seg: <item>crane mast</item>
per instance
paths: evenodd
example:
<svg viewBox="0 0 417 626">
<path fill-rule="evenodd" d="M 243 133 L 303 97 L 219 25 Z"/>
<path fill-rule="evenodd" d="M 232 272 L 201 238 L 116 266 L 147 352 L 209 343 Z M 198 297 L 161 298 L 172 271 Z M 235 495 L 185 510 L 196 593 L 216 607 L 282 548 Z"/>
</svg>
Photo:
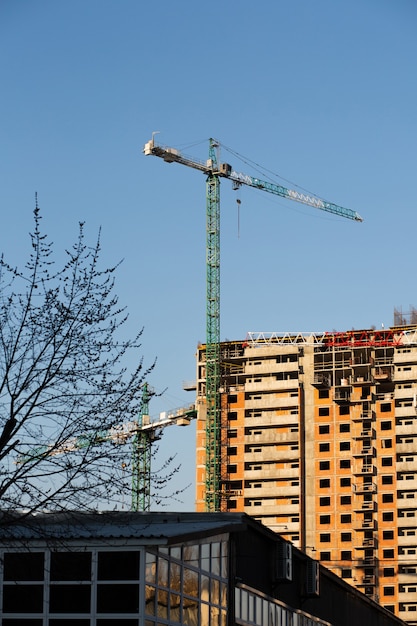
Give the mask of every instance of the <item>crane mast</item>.
<svg viewBox="0 0 417 626">
<path fill-rule="evenodd" d="M 144 145 L 144 154 L 157 156 L 169 163 L 175 162 L 198 170 L 207 175 L 206 182 L 206 402 L 207 406 L 206 431 L 205 500 L 206 510 L 213 512 L 220 510 L 221 500 L 221 419 L 220 392 L 221 370 L 220 339 L 220 177 L 231 179 L 235 188 L 245 185 L 349 219 L 361 222 L 362 218 L 357 212 L 326 201 L 314 196 L 303 194 L 280 185 L 234 171 L 229 163 L 219 163 L 217 151 L 220 143 L 213 139 L 209 139 L 209 159 L 204 161 L 184 155 L 177 149 L 156 144 L 153 133 L 151 140 Z"/>
<path fill-rule="evenodd" d="M 205 477 L 206 491 L 206 510 L 211 511 L 220 511 L 220 477 L 221 473 L 220 424 L 221 413 L 220 398 L 220 325 L 220 183 L 217 173 L 217 158 L 216 151 L 218 144 L 210 138 L 209 157 L 213 169 L 208 174 L 206 184 L 206 251 L 207 257 L 206 266 L 207 270 L 206 289 L 206 405 L 207 414 L 206 421 L 206 473 Z"/>
<path fill-rule="evenodd" d="M 146 511 L 150 509 L 151 493 L 151 476 L 150 472 L 152 448 L 152 432 L 142 430 L 143 425 L 149 423 L 149 407 L 150 391 L 147 383 L 145 383 L 142 392 L 142 398 L 140 414 L 137 420 L 138 429 L 133 438 L 132 457 L 132 493 L 131 511 Z"/>
</svg>

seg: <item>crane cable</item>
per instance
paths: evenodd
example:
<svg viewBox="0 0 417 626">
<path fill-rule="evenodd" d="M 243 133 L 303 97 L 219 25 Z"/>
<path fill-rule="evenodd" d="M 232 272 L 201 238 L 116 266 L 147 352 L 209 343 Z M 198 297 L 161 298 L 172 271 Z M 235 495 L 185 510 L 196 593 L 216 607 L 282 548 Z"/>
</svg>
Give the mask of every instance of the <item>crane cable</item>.
<svg viewBox="0 0 417 626">
<path fill-rule="evenodd" d="M 265 177 L 272 182 L 275 182 L 277 179 L 283 181 L 304 192 L 326 201 L 326 199 L 320 196 L 314 192 L 305 188 L 290 180 L 285 178 L 279 174 L 274 172 L 251 160 L 228 147 L 221 143 L 220 142 L 221 147 L 228 152 L 244 163 L 244 164 L 254 168 L 254 170 Z"/>
</svg>

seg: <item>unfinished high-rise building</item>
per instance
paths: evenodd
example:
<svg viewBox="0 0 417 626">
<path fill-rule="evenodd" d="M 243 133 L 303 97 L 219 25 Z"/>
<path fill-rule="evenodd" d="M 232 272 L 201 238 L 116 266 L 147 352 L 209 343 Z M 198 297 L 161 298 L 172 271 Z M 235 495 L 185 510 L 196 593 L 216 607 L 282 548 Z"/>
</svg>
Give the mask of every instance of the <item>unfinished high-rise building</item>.
<svg viewBox="0 0 417 626">
<path fill-rule="evenodd" d="M 410 624 L 417 624 L 417 326 L 342 332 L 286 334 L 276 333 L 253 333 L 244 341 L 229 341 L 221 343 L 221 376 L 219 430 L 219 502 L 222 511 L 244 511 L 274 530 Z M 206 505 L 207 443 L 205 345 L 200 345 L 197 356 L 197 511 L 203 511 Z"/>
</svg>

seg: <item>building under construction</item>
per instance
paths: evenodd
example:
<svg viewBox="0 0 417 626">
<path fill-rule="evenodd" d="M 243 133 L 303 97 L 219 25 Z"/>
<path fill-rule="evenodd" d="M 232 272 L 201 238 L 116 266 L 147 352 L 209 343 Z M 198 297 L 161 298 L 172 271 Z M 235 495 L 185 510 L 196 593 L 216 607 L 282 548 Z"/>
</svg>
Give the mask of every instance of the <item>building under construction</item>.
<svg viewBox="0 0 417 626">
<path fill-rule="evenodd" d="M 248 513 L 282 535 L 331 570 L 410 624 L 417 624 L 417 325 L 357 331 L 289 334 L 275 333 L 250 333 L 245 341 L 228 341 L 221 344 L 221 384 L 219 392 L 219 449 L 218 477 L 220 510 Z M 206 346 L 200 345 L 197 356 L 197 512 L 206 508 L 208 440 L 206 401 Z"/>
</svg>

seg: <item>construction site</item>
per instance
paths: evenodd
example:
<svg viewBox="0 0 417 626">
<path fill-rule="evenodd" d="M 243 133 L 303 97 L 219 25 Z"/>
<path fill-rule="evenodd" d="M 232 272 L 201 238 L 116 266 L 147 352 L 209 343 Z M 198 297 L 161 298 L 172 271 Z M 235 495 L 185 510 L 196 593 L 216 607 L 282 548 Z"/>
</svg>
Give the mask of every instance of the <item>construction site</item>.
<svg viewBox="0 0 417 626">
<path fill-rule="evenodd" d="M 206 175 L 206 342 L 197 348 L 196 412 L 196 511 L 244 512 L 252 516 L 410 625 L 417 626 L 417 421 L 417 317 L 415 309 L 407 316 L 395 310 L 393 326 L 341 332 L 253 333 L 238 341 L 220 341 L 220 179 L 230 179 L 235 190 L 244 185 L 357 222 L 363 221 L 357 212 L 234 170 L 230 164 L 220 161 L 219 142 L 209 139 L 209 157 L 206 162 L 186 156 L 176 149 L 155 144 L 154 132 L 143 153 L 195 169 Z"/>
<path fill-rule="evenodd" d="M 417 535 L 417 326 L 398 327 L 388 329 L 314 333 L 250 333 L 244 341 L 221 342 L 220 418 L 217 435 L 220 441 L 218 465 L 218 506 L 221 511 L 244 511 L 279 533 L 334 572 L 410 624 L 417 624 L 416 563 Z M 207 494 L 210 450 L 210 426 L 207 421 L 206 375 L 206 345 L 200 345 L 197 358 L 197 510 L 202 511 L 213 498 Z"/>
</svg>

